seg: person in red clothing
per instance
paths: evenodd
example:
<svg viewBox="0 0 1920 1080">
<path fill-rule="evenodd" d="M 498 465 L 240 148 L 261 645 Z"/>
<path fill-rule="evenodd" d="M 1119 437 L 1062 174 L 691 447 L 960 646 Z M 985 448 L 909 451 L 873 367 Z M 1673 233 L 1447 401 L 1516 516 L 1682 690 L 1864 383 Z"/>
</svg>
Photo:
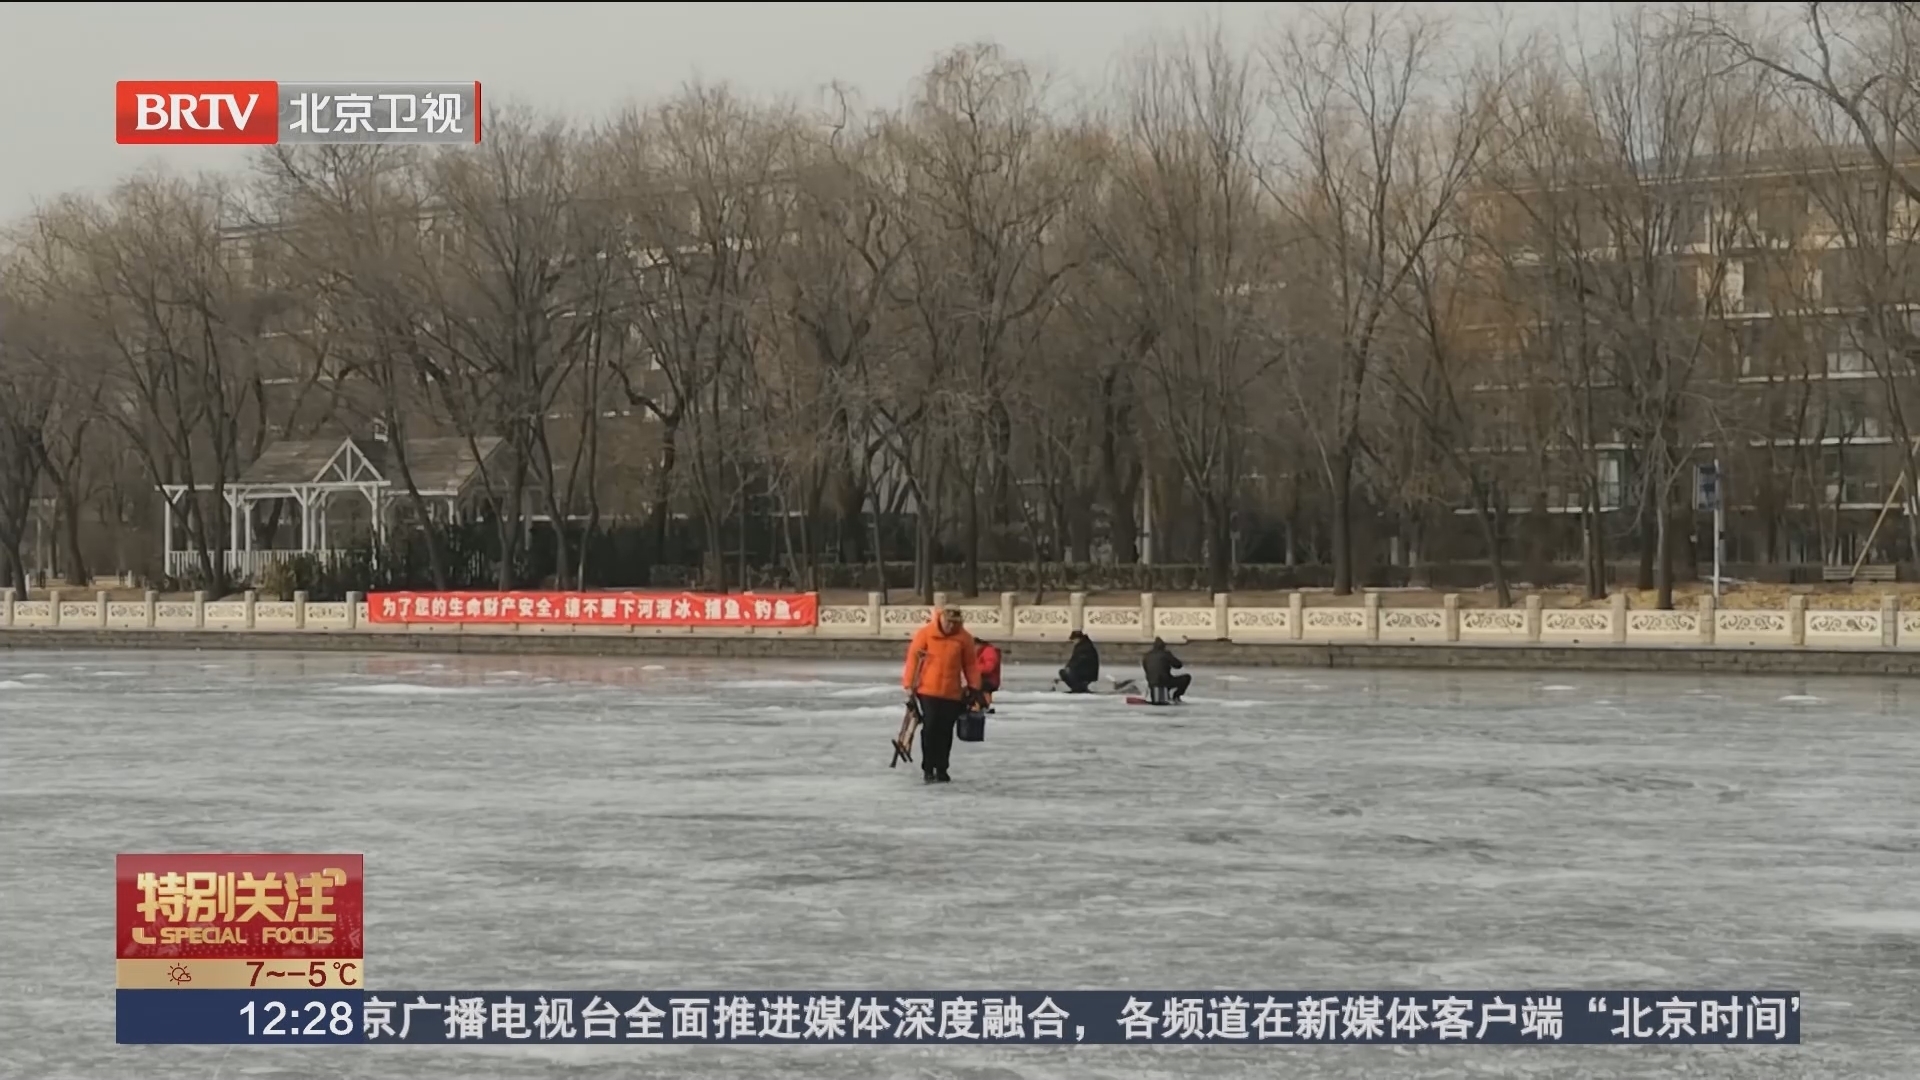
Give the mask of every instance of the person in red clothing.
<svg viewBox="0 0 1920 1080">
<path fill-rule="evenodd" d="M 980 690 L 980 673 L 976 643 L 965 629 L 958 609 L 944 608 L 912 637 L 908 648 L 901 685 L 920 712 L 923 777 L 928 782 L 947 782 L 955 726 L 964 709 L 967 692 Z"/>
<path fill-rule="evenodd" d="M 1001 686 L 1001 654 L 997 647 L 991 643 L 982 639 L 976 639 L 977 651 L 981 684 L 979 688 L 978 698 L 981 708 L 988 713 L 993 712 L 993 695 Z"/>
</svg>

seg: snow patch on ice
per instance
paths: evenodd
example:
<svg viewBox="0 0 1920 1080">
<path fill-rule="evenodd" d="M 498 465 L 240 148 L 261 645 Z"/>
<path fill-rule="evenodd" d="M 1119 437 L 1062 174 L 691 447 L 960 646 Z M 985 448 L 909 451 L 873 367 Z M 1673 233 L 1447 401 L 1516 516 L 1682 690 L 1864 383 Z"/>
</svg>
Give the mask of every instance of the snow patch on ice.
<svg viewBox="0 0 1920 1080">
<path fill-rule="evenodd" d="M 1009 715 L 1016 718 L 1040 716 L 1065 716 L 1080 715 L 1083 711 L 1075 705 L 1042 703 L 1038 702 L 1008 703 L 995 696 L 996 715 Z"/>
<path fill-rule="evenodd" d="M 762 679 L 728 680 L 712 684 L 715 688 L 734 689 L 802 689 L 833 686 L 837 684 L 825 680 L 811 679 L 786 679 L 772 678 Z M 858 688 L 863 694 L 870 688 Z M 850 696 L 843 693 L 835 696 Z"/>
<path fill-rule="evenodd" d="M 644 665 L 639 669 L 645 671 L 661 671 L 666 670 L 665 665 L 655 664 Z"/>
<path fill-rule="evenodd" d="M 1056 701 L 1064 696 L 1060 694 L 1046 691 L 1036 691 L 1032 690 L 1020 691 L 1003 689 L 994 693 L 996 703 L 1003 702 L 1039 702 Z"/>
<path fill-rule="evenodd" d="M 32 689 L 31 684 L 17 680 L 0 680 L 0 690 L 19 689 Z"/>
<path fill-rule="evenodd" d="M 1219 676 L 1220 681 L 1231 683 L 1236 682 L 1244 682 L 1249 681 L 1247 677 L 1238 675 L 1227 674 Z"/>
<path fill-rule="evenodd" d="M 832 710 L 835 715 L 850 716 L 886 715 L 898 719 L 902 714 L 902 706 L 890 706 L 861 706 L 837 708 Z"/>
<path fill-rule="evenodd" d="M 837 698 L 855 698 L 899 695 L 904 692 L 897 686 L 889 685 L 873 685 L 869 686 L 853 686 L 831 691 L 825 696 Z"/>
<path fill-rule="evenodd" d="M 1827 912 L 1827 920 L 1832 925 L 1844 928 L 1893 933 L 1920 934 L 1920 910 L 1881 910 L 1857 912 Z"/>
<path fill-rule="evenodd" d="M 429 686 L 416 684 L 381 683 L 364 686 L 343 686 L 337 688 L 337 692 L 344 693 L 386 696 L 430 696 L 466 694 L 480 692 L 474 688 Z"/>
<path fill-rule="evenodd" d="M 49 674 L 43 673 L 27 673 L 18 677 L 23 680 L 45 680 L 53 678 Z"/>
<path fill-rule="evenodd" d="M 1825 704 L 1825 699 L 1816 696 L 1803 694 L 1791 694 L 1782 696 L 1778 700 L 1784 703 L 1809 704 Z"/>
<path fill-rule="evenodd" d="M 1575 686 L 1563 684 L 1544 685 L 1539 689 L 1549 692 L 1562 692 L 1573 691 L 1577 689 Z"/>
</svg>

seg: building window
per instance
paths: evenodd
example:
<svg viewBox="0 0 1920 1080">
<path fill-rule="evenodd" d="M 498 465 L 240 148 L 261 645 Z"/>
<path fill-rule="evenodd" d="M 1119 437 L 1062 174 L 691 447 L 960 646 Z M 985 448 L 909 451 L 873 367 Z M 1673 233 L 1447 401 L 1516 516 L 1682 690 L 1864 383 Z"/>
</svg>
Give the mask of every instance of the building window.
<svg viewBox="0 0 1920 1080">
<path fill-rule="evenodd" d="M 1834 328 L 1829 339 L 1825 370 L 1831 375 L 1861 374 L 1868 370 L 1867 357 L 1860 344 L 1865 328 L 1852 325 L 1843 325 Z"/>
<path fill-rule="evenodd" d="M 1598 462 L 1598 500 L 1601 510 L 1616 509 L 1622 505 L 1623 487 L 1623 461 L 1618 453 L 1609 453 L 1601 456 Z"/>
<path fill-rule="evenodd" d="M 1878 438 L 1883 434 L 1879 413 L 1864 402 L 1856 400 L 1837 400 L 1828 403 L 1825 437 L 1844 439 Z"/>
</svg>

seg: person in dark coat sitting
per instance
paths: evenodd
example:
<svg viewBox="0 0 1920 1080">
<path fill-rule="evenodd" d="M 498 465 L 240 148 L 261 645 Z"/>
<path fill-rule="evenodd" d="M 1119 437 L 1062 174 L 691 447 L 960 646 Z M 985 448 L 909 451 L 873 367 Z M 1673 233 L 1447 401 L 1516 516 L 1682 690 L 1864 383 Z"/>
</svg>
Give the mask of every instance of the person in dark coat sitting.
<svg viewBox="0 0 1920 1080">
<path fill-rule="evenodd" d="M 1149 648 L 1143 656 L 1142 663 L 1147 686 L 1156 700 L 1163 691 L 1171 702 L 1179 703 L 1193 682 L 1191 674 L 1174 674 L 1175 670 L 1185 667 L 1183 662 L 1171 652 L 1161 638 L 1156 637 Z"/>
<path fill-rule="evenodd" d="M 1058 671 L 1058 680 L 1066 685 L 1069 693 L 1088 694 L 1091 684 L 1099 678 L 1100 661 L 1097 649 L 1089 637 L 1081 631 L 1075 630 L 1068 637 L 1075 644 L 1066 666 Z"/>
</svg>

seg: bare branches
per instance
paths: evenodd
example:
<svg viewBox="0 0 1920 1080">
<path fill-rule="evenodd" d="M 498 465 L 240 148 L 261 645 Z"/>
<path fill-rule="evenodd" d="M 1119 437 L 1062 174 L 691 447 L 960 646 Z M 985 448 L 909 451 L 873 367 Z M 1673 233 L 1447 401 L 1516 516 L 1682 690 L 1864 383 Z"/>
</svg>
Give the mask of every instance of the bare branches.
<svg viewBox="0 0 1920 1080">
<path fill-rule="evenodd" d="M 13 578 L 29 503 L 72 523 L 88 501 L 132 505 L 155 485 L 213 493 L 176 510 L 211 584 L 241 526 L 220 493 L 274 440 L 385 429 L 392 468 L 436 585 L 483 552 L 496 583 L 648 581 L 658 566 L 696 564 L 709 587 L 858 581 L 885 592 L 911 543 L 916 590 L 989 588 L 992 563 L 1204 561 L 1208 585 L 1227 589 L 1242 558 L 1326 561 L 1339 593 L 1375 579 L 1418 580 L 1427 548 L 1484 559 L 1503 603 L 1511 551 L 1534 573 L 1577 542 L 1590 598 L 1607 591 L 1612 550 L 1639 548 L 1645 580 L 1668 599 L 1687 562 L 1682 480 L 1699 460 L 1747 455 L 1769 513 L 1824 551 L 1842 547 L 1856 472 L 1872 498 L 1919 469 L 1914 256 L 1920 249 L 1920 25 L 1910 5 L 1809 4 L 1794 19 L 1754 25 L 1706 5 L 1667 19 L 1629 10 L 1602 40 L 1470 43 L 1412 5 L 1313 7 L 1250 44 L 1213 25 L 1139 49 L 1099 106 L 1076 114 L 1038 69 L 985 44 L 942 54 L 899 110 L 866 108 L 837 85 L 812 110 L 756 101 L 700 84 L 587 129 L 509 109 L 479 148 L 308 148 L 266 151 L 252 184 L 139 176 L 105 199 L 61 201 L 25 223 L 0 280 L 0 364 L 19 393 L 0 404 L 0 569 Z M 429 435 L 462 441 L 482 468 L 459 508 L 414 484 L 410 442 Z M 97 558 L 75 539 L 70 570 Z"/>
<path fill-rule="evenodd" d="M 1209 578 L 1217 592 L 1228 587 L 1236 499 L 1247 467 L 1248 434 L 1264 376 L 1289 346 L 1275 319 L 1284 309 L 1286 238 L 1258 182 L 1258 101 L 1249 57 L 1232 50 L 1217 27 L 1210 35 L 1143 52 L 1135 61 L 1127 88 L 1126 139 L 1112 148 L 1103 213 L 1091 222 L 1104 268 L 1115 277 L 1120 305 L 1133 309 L 1143 405 L 1166 440 L 1184 481 L 1197 497 L 1206 519 Z"/>
<path fill-rule="evenodd" d="M 1313 296 L 1301 309 L 1316 314 L 1308 335 L 1318 348 L 1295 355 L 1335 354 L 1331 369 L 1290 367 L 1293 393 L 1312 432 L 1331 499 L 1336 594 L 1354 585 L 1352 534 L 1354 467 L 1365 451 L 1363 407 L 1382 360 L 1383 334 L 1410 279 L 1432 245 L 1450 240 L 1443 232 L 1471 179 L 1492 128 L 1501 72 L 1449 72 L 1441 66 L 1446 44 L 1443 25 L 1412 14 L 1393 17 L 1372 8 L 1320 17 L 1283 35 L 1266 56 L 1275 87 L 1275 110 L 1286 153 L 1266 176 L 1267 186 L 1303 243 L 1302 259 L 1314 268 L 1298 287 Z"/>
</svg>

